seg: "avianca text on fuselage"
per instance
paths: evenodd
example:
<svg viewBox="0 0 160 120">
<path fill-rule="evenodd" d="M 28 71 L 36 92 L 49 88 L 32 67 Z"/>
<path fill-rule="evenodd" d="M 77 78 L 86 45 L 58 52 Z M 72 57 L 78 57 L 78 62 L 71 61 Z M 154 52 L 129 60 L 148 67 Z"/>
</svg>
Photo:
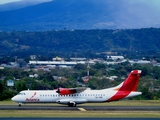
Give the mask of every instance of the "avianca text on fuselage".
<svg viewBox="0 0 160 120">
<path fill-rule="evenodd" d="M 90 102 L 109 102 L 118 100 L 135 96 L 140 95 L 141 95 L 141 92 L 136 92 L 138 84 L 140 78 L 141 70 L 134 70 L 132 71 L 131 71 L 127 78 L 120 84 L 118 86 L 110 88 L 99 90 L 92 90 L 88 88 L 80 87 L 82 88 L 59 88 L 55 90 L 25 90 L 18 93 L 20 94 L 18 94 L 12 98 L 12 101 L 18 102 L 20 107 L 22 103 L 54 103 L 65 104 L 69 106 L 76 106 L 76 104 L 80 104 Z"/>
</svg>

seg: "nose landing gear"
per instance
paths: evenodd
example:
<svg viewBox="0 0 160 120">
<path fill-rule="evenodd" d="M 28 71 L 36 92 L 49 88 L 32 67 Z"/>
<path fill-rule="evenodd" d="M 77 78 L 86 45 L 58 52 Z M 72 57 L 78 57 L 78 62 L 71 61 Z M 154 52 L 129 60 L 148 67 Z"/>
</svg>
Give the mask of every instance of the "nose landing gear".
<svg viewBox="0 0 160 120">
<path fill-rule="evenodd" d="M 21 107 L 22 105 L 22 103 L 18 103 L 18 106 Z"/>
</svg>

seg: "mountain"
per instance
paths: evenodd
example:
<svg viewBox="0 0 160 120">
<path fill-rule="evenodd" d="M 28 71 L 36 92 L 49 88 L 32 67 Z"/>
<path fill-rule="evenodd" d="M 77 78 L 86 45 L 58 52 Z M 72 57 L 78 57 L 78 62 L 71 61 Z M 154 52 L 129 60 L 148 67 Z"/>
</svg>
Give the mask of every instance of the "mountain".
<svg viewBox="0 0 160 120">
<path fill-rule="evenodd" d="M 43 3 L 30 6 L 25 6 L 20 7 L 20 5 L 16 10 L 16 4 L 14 9 L 10 9 L 9 11 L 0 11 L 0 30 L 5 31 L 19 30 L 32 31 L 48 30 L 59 29 L 111 29 L 137 28 L 156 27 L 160 27 L 159 19 L 160 21 L 159 13 L 159 9 L 153 9 L 153 7 L 158 8 L 146 2 L 142 3 L 143 0 L 133 2 L 133 0 L 128 1 L 124 0 L 120 0 L 116 1 L 112 0 L 81 0 L 83 1 L 75 0 L 55 0 Z M 0 7 L 2 10 L 2 4 Z"/>
</svg>

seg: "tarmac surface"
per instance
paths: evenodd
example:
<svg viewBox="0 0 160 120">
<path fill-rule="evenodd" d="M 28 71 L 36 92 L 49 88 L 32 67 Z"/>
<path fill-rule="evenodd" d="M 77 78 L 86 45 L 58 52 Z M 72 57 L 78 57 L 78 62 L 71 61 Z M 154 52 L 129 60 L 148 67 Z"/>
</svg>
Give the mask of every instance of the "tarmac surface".
<svg viewBox="0 0 160 120">
<path fill-rule="evenodd" d="M 33 105 L 23 105 L 20 107 L 17 105 L 0 105 L 0 110 L 66 110 L 64 111 L 68 110 L 87 111 L 95 110 L 100 111 L 119 111 L 124 110 L 139 111 L 160 111 L 160 106 L 79 106 L 75 107 L 61 106 L 51 106 L 53 105 L 49 106 Z"/>
</svg>

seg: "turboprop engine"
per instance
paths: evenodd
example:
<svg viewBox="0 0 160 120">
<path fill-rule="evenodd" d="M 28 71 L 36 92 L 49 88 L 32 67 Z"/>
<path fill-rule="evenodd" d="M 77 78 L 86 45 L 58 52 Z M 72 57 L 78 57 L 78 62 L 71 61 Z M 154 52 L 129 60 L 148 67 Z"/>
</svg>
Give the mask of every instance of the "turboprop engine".
<svg viewBox="0 0 160 120">
<path fill-rule="evenodd" d="M 61 95 L 67 95 L 77 93 L 83 92 L 83 91 L 87 89 L 84 87 L 79 87 L 77 88 L 58 88 L 56 92 L 60 94 Z"/>
<path fill-rule="evenodd" d="M 66 95 L 73 94 L 77 92 L 76 89 L 68 88 L 59 88 L 57 89 L 59 90 L 55 91 L 61 95 Z"/>
</svg>

